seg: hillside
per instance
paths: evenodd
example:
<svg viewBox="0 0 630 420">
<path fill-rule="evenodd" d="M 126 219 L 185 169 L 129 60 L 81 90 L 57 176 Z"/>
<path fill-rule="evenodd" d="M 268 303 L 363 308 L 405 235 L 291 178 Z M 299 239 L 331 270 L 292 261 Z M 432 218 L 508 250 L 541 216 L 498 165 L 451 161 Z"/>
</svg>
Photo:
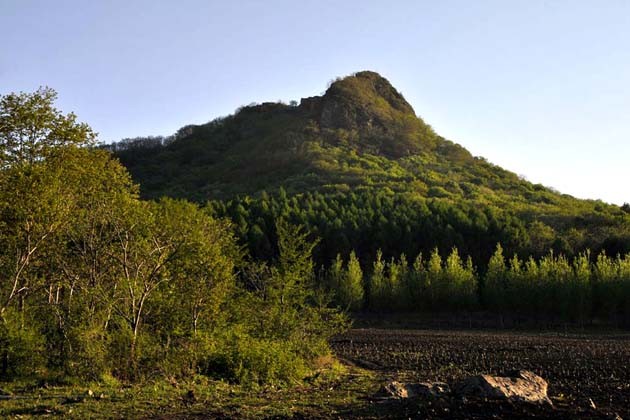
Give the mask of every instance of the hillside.
<svg viewBox="0 0 630 420">
<path fill-rule="evenodd" d="M 204 124 L 183 127 L 173 137 L 128 139 L 109 146 L 129 170 L 146 198 L 169 196 L 203 202 L 214 200 L 212 207 L 217 214 L 230 216 L 237 223 L 242 237 L 258 257 L 273 254 L 268 244 L 273 242 L 273 219 L 282 215 L 306 225 L 325 241 L 320 250 L 322 260 L 357 249 L 370 259 L 377 248 L 385 249 L 386 255 L 413 254 L 437 246 L 444 251 L 455 245 L 477 260 L 487 259 L 497 241 L 506 244 L 509 252 L 543 254 L 550 248 L 571 255 L 587 248 L 595 250 L 605 249 L 614 254 L 630 250 L 630 215 L 619 207 L 592 200 L 580 200 L 526 180 L 479 157 L 474 157 L 463 147 L 441 137 L 415 113 L 412 107 L 388 81 L 376 73 L 365 71 L 333 82 L 323 96 L 302 99 L 299 104 L 266 103 L 243 107 L 233 115 Z"/>
</svg>

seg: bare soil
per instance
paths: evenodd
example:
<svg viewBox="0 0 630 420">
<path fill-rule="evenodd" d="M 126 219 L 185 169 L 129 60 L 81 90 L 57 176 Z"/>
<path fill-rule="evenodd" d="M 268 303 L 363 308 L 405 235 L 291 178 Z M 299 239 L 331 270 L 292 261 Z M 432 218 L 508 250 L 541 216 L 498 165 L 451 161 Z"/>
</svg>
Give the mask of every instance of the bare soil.
<svg viewBox="0 0 630 420">
<path fill-rule="evenodd" d="M 467 376 L 484 373 L 496 374 L 515 369 L 525 369 L 535 372 L 549 382 L 549 395 L 554 405 L 553 409 L 488 401 L 464 401 L 453 399 L 442 401 L 391 402 L 382 408 L 372 405 L 369 411 L 346 413 L 349 417 L 432 418 L 517 418 L 521 417 L 564 418 L 630 418 L 630 334 L 575 334 L 553 333 L 437 331 L 433 330 L 398 330 L 369 328 L 353 330 L 333 340 L 332 345 L 336 355 L 346 362 L 375 372 L 382 381 L 390 379 L 413 381 L 442 381 L 452 383 Z"/>
</svg>

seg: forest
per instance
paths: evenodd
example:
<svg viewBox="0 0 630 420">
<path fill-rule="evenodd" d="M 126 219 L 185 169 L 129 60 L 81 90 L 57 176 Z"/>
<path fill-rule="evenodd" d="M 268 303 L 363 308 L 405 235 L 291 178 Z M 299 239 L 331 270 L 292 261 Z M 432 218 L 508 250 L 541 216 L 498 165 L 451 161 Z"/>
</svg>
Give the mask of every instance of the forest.
<svg viewBox="0 0 630 420">
<path fill-rule="evenodd" d="M 73 114 L 65 115 L 53 107 L 57 94 L 49 88 L 31 93 L 10 94 L 0 97 L 0 376 L 5 379 L 34 377 L 131 382 L 166 376 L 180 377 L 196 373 L 251 384 L 295 381 L 307 376 L 314 358 L 329 353 L 327 339 L 347 326 L 346 316 L 328 304 L 328 297 L 313 286 L 311 253 L 315 243 L 299 228 L 280 219 L 275 223 L 277 257 L 270 263 L 253 261 L 237 243 L 230 221 L 214 218 L 194 204 L 179 200 L 146 201 L 139 199 L 137 189 L 125 168 L 109 153 L 95 148 L 93 131 Z"/>
<path fill-rule="evenodd" d="M 397 90 L 385 79 L 373 72 L 361 72 L 332 82 L 324 95 L 300 100 L 300 104 L 266 103 L 242 107 L 232 115 L 216 119 L 206 124 L 184 126 L 171 137 L 138 137 L 102 146 L 119 158 L 140 188 L 141 198 L 156 199 L 165 196 L 193 201 L 210 208 L 216 217 L 229 217 L 236 226 L 238 237 L 256 258 L 269 258 L 274 240 L 273 225 L 276 218 L 284 216 L 323 240 L 315 252 L 316 265 L 327 264 L 339 253 L 347 256 L 353 249 L 365 265 L 370 265 L 378 248 L 389 258 L 429 253 L 436 246 L 443 257 L 455 246 L 483 271 L 498 242 L 509 254 L 518 253 L 520 258 L 541 258 L 551 249 L 572 258 L 589 249 L 595 256 L 604 250 L 610 257 L 630 252 L 630 205 L 618 206 L 595 200 L 580 200 L 523 178 L 468 152 L 465 148 L 440 136 L 418 116 Z"/>
<path fill-rule="evenodd" d="M 71 113 L 65 114 L 55 108 L 56 91 L 45 87 L 33 93 L 12 93 L 0 97 L 0 375 L 5 379 L 44 376 L 71 377 L 115 383 L 194 374 L 247 384 L 296 383 L 311 375 L 317 360 L 330 354 L 329 340 L 349 327 L 352 314 L 398 312 L 425 314 L 486 312 L 504 316 L 520 315 L 542 320 L 560 320 L 581 325 L 594 321 L 621 326 L 630 322 L 630 256 L 626 241 L 627 209 L 571 199 L 540 188 L 540 197 L 576 201 L 580 207 L 601 206 L 593 213 L 568 217 L 574 210 L 534 217 L 470 199 L 456 200 L 453 191 L 421 196 L 400 190 L 404 184 L 345 190 L 341 186 L 297 193 L 289 187 L 197 203 L 180 198 L 142 198 L 141 189 L 113 152 L 98 146 L 93 130 Z M 170 147 L 178 142 L 159 139 L 157 148 Z M 350 159 L 384 159 L 350 153 Z M 522 181 L 508 176 L 507 180 L 528 188 Z M 476 169 L 492 167 L 481 161 Z"/>
</svg>

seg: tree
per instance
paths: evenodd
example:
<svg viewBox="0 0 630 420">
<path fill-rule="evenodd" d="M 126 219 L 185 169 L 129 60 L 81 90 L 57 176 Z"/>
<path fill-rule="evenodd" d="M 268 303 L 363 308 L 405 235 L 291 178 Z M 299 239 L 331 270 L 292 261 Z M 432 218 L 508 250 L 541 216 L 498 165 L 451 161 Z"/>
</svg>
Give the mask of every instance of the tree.
<svg viewBox="0 0 630 420">
<path fill-rule="evenodd" d="M 190 336 L 196 336 L 200 329 L 209 329 L 220 316 L 219 312 L 220 306 L 226 299 L 234 284 L 235 267 L 241 257 L 229 223 L 223 220 L 213 219 L 199 209 L 197 205 L 183 201 L 162 199 L 157 210 L 157 218 L 162 235 L 169 235 L 176 246 L 175 253 L 167 263 L 168 277 L 165 291 L 168 298 L 164 301 L 168 305 L 175 305 L 177 309 L 174 314 L 175 317 L 185 316 L 185 320 L 172 326 L 183 330 Z"/>
<path fill-rule="evenodd" d="M 104 373 L 132 379 L 156 372 L 178 373 L 208 371 L 213 355 L 228 355 L 226 364 L 239 379 L 245 369 L 265 381 L 280 378 L 302 378 L 307 361 L 330 350 L 326 340 L 346 326 L 345 316 L 329 306 L 327 296 L 314 288 L 312 253 L 317 241 L 310 241 L 303 230 L 280 219 L 275 226 L 278 245 L 274 264 L 243 262 L 245 256 L 235 240 L 232 223 L 212 217 L 213 210 L 178 200 L 142 201 L 125 168 L 105 150 L 92 148 L 93 133 L 85 124 L 78 124 L 72 114 L 65 116 L 52 107 L 55 92 L 45 89 L 32 94 L 8 95 L 0 100 L 0 317 L 0 373 L 31 375 L 45 369 L 97 380 Z M 230 207 L 242 216 L 241 234 L 256 225 L 262 228 L 273 224 L 273 214 L 252 208 L 250 200 Z M 286 199 L 281 207 L 296 208 L 296 201 Z M 236 275 L 255 278 L 236 283 Z"/>
<path fill-rule="evenodd" d="M 118 277 L 117 266 L 113 258 L 117 238 L 112 227 L 114 222 L 120 219 L 128 207 L 137 201 L 137 190 L 125 169 L 105 151 L 82 148 L 76 148 L 66 153 L 63 159 L 64 173 L 59 178 L 72 194 L 64 194 L 61 198 L 71 205 L 68 219 L 55 236 L 55 241 L 50 244 L 43 260 L 47 262 L 44 289 L 46 301 L 35 304 L 48 303 L 43 307 L 48 309 L 56 321 L 55 333 L 60 341 L 49 353 L 57 358 L 61 364 L 73 359 L 74 366 L 62 366 L 76 373 L 101 372 L 105 362 L 107 334 L 113 315 L 114 296 L 112 286 Z"/>
<path fill-rule="evenodd" d="M 369 278 L 368 286 L 368 294 L 369 298 L 368 305 L 372 308 L 383 308 L 385 305 L 385 264 L 382 258 L 382 253 L 380 249 L 377 251 L 375 260 L 372 268 L 372 272 Z"/>
<path fill-rule="evenodd" d="M 363 301 L 364 292 L 363 289 L 363 273 L 355 253 L 353 250 L 350 254 L 346 270 L 344 270 L 339 287 L 340 300 L 343 306 L 349 309 L 355 310 L 361 308 Z"/>
<path fill-rule="evenodd" d="M 415 259 L 408 277 L 408 307 L 411 309 L 422 310 L 426 309 L 427 303 L 427 298 L 426 294 L 427 288 L 427 273 L 422 253 L 419 253 Z"/>
<path fill-rule="evenodd" d="M 64 115 L 52 106 L 57 94 L 53 90 L 45 88 L 32 93 L 9 94 L 0 98 L 0 307 L 4 332 L 11 328 L 7 320 L 16 311 L 23 321 L 17 326 L 21 330 L 47 330 L 47 357 L 56 364 L 68 357 L 68 349 L 80 347 L 72 340 L 80 324 L 84 331 L 91 322 L 99 323 L 99 332 L 103 332 L 107 322 L 106 310 L 96 302 L 93 286 L 111 272 L 111 262 L 101 252 L 112 237 L 99 244 L 96 221 L 119 206 L 120 198 L 135 199 L 136 191 L 126 170 L 106 152 L 87 148 L 94 143 L 95 134 L 86 124 L 78 123 L 74 114 Z M 8 352 L 3 352 L 4 363 Z"/>
<path fill-rule="evenodd" d="M 341 254 L 337 254 L 336 258 L 332 262 L 328 270 L 327 281 L 327 287 L 333 294 L 337 296 L 339 301 L 338 303 L 342 304 L 341 290 L 341 286 L 343 282 L 344 272 L 343 267 L 344 263 Z"/>
<path fill-rule="evenodd" d="M 492 256 L 488 264 L 483 291 L 484 302 L 488 307 L 502 312 L 507 309 L 508 304 L 507 287 L 507 269 L 503 253 L 503 249 L 501 245 L 497 244 L 495 252 Z M 503 317 L 501 321 L 503 325 Z"/>
<path fill-rule="evenodd" d="M 53 89 L 41 88 L 33 93 L 13 93 L 0 97 L 0 237 L 2 274 L 0 274 L 0 317 L 13 301 L 34 290 L 35 284 L 42 277 L 30 272 L 37 255 L 43 252 L 47 246 L 53 242 L 56 234 L 64 229 L 71 219 L 72 209 L 76 204 L 76 196 L 81 193 L 77 186 L 67 181 L 83 169 L 73 155 L 76 147 L 93 144 L 95 135 L 88 125 L 77 122 L 74 113 L 64 115 L 52 106 L 57 96 Z"/>
<path fill-rule="evenodd" d="M 471 260 L 470 259 L 464 264 L 458 252 L 457 248 L 453 248 L 446 260 L 443 270 L 443 278 L 446 283 L 447 299 L 451 309 L 457 310 L 466 309 L 471 309 L 475 302 L 475 278 Z"/>
<path fill-rule="evenodd" d="M 530 239 L 530 244 L 531 252 L 536 255 L 542 255 L 550 249 L 556 237 L 556 233 L 553 228 L 538 220 L 533 221 L 528 228 L 528 232 Z"/>
<path fill-rule="evenodd" d="M 429 301 L 432 309 L 440 309 L 445 302 L 447 292 L 442 274 L 442 259 L 437 248 L 434 248 L 430 256 L 427 266 L 427 276 L 428 280 L 427 284 L 429 291 Z"/>
<path fill-rule="evenodd" d="M 21 164 L 31 164 L 49 157 L 53 154 L 64 150 L 64 146 L 83 146 L 93 144 L 95 139 L 96 135 L 86 123 L 78 123 L 76 115 L 72 113 L 64 115 L 53 106 L 58 94 L 53 89 L 47 88 L 41 88 L 33 93 L 13 93 L 0 97 L 0 166 L 4 168 Z"/>
<path fill-rule="evenodd" d="M 592 273 L 590 259 L 590 253 L 588 251 L 579 255 L 574 259 L 573 264 L 574 274 L 572 278 L 571 289 L 571 318 L 579 320 L 582 324 L 591 313 L 591 279 Z"/>
</svg>

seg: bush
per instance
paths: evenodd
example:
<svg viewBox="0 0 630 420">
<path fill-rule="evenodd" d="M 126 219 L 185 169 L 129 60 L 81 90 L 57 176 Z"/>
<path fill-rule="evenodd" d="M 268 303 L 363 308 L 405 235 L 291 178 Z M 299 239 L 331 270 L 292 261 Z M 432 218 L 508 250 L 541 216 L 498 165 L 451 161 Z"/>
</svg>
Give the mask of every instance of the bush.
<svg viewBox="0 0 630 420">
<path fill-rule="evenodd" d="M 41 332 L 30 323 L 27 323 L 14 314 L 5 314 L 4 322 L 0 322 L 0 373 L 4 378 L 27 377 L 40 373 L 45 369 L 46 361 L 46 344 L 45 339 Z"/>
<path fill-rule="evenodd" d="M 286 384 L 298 382 L 306 376 L 309 371 L 307 363 L 300 354 L 299 348 L 302 344 L 286 340 L 275 340 L 260 338 L 255 338 L 241 332 L 234 332 L 225 337 L 222 343 L 206 360 L 204 373 L 218 376 L 244 385 L 279 384 Z"/>
</svg>

